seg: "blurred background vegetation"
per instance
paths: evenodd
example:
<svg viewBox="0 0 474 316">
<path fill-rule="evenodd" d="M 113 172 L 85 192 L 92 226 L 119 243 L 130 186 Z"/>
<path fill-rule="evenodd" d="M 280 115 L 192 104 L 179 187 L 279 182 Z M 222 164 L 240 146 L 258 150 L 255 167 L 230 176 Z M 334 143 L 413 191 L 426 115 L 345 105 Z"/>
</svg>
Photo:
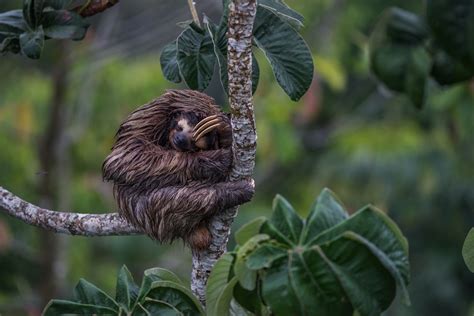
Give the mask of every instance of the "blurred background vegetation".
<svg viewBox="0 0 474 316">
<path fill-rule="evenodd" d="M 273 197 L 277 192 L 288 198 L 302 215 L 306 215 L 310 205 L 322 188 L 329 187 L 354 211 L 369 202 L 388 212 L 409 239 L 412 276 L 410 291 L 412 307 L 404 307 L 397 300 L 386 315 L 472 315 L 474 311 L 474 278 L 462 261 L 461 252 L 463 240 L 474 222 L 474 81 L 446 88 L 430 84 L 430 96 L 424 109 L 416 110 L 405 97 L 392 95 L 377 84 L 368 69 L 368 37 L 382 10 L 391 5 L 422 13 L 422 3 L 413 1 L 369 0 L 287 0 L 288 4 L 303 14 L 306 19 L 303 35 L 311 47 L 316 67 L 313 85 L 301 102 L 293 103 L 277 85 L 268 65 L 260 54 L 261 78 L 255 97 L 258 138 L 256 177 L 257 191 L 254 201 L 241 207 L 234 230 L 250 219 L 269 214 Z M 132 110 L 158 96 L 168 88 L 182 87 L 164 81 L 159 64 L 159 49 L 182 31 L 175 23 L 191 18 L 185 1 L 127 0 L 96 17 L 86 39 L 81 42 L 49 42 L 40 62 L 9 55 L 0 57 L 0 160 L 0 185 L 33 203 L 63 211 L 106 212 L 115 210 L 111 186 L 101 180 L 101 164 L 109 151 L 118 125 Z M 170 268 L 187 281 L 191 266 L 190 253 L 182 244 L 158 246 L 145 237 L 84 238 L 52 235 L 2 215 L 0 221 L 0 315 L 37 315 L 50 297 L 67 298 L 78 279 L 84 277 L 102 288 L 113 290 L 118 268 L 125 263 L 137 278 L 144 269 L 155 266 Z M 196 5 L 216 22 L 221 12 L 221 0 L 200 0 Z M 206 90 L 221 104 L 227 102 L 217 81 Z M 0 5 L 0 12 L 19 7 L 19 1 L 3 0 Z"/>
</svg>

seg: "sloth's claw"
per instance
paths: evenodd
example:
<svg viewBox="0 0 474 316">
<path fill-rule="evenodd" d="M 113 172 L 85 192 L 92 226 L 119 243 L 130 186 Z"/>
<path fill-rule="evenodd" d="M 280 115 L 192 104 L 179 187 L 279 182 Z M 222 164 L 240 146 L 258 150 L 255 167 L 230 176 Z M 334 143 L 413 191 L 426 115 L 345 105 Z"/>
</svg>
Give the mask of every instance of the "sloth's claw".
<svg viewBox="0 0 474 316">
<path fill-rule="evenodd" d="M 202 120 L 194 127 L 193 140 L 196 141 L 200 139 L 201 137 L 210 132 L 221 125 L 222 124 L 222 120 L 220 116 L 218 115 L 214 115 L 207 117 Z"/>
</svg>

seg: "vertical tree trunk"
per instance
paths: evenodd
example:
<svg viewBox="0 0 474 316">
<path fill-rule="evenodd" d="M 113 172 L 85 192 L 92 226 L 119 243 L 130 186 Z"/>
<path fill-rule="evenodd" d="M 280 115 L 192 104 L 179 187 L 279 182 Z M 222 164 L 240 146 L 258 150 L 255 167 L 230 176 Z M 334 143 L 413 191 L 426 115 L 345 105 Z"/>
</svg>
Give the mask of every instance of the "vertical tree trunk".
<svg viewBox="0 0 474 316">
<path fill-rule="evenodd" d="M 41 173 L 38 190 L 40 195 L 39 205 L 46 208 L 56 208 L 58 203 L 57 191 L 59 186 L 59 176 L 57 166 L 61 154 L 61 138 L 64 131 L 64 126 L 66 107 L 66 98 L 70 65 L 69 54 L 69 44 L 65 41 L 59 43 L 57 62 L 54 66 L 52 76 L 52 96 L 48 121 L 45 132 L 41 140 L 38 151 Z M 41 270 L 40 291 L 40 303 L 43 307 L 51 298 L 56 296 L 58 288 L 57 279 L 56 266 L 58 251 L 58 237 L 53 233 L 45 231 L 40 231 L 40 238 Z"/>
<path fill-rule="evenodd" d="M 228 35 L 228 66 L 229 88 L 229 99 L 232 116 L 234 164 L 230 180 L 248 179 L 252 176 L 255 162 L 256 140 L 254 113 L 252 103 L 252 33 L 254 20 L 256 12 L 256 0 L 234 0 L 229 3 Z M 213 238 L 210 248 L 205 251 L 193 251 L 193 261 L 191 287 L 192 291 L 205 306 L 205 290 L 208 277 L 216 261 L 226 250 L 231 227 L 238 208 L 227 209 L 223 210 L 214 217 L 210 227 Z"/>
</svg>

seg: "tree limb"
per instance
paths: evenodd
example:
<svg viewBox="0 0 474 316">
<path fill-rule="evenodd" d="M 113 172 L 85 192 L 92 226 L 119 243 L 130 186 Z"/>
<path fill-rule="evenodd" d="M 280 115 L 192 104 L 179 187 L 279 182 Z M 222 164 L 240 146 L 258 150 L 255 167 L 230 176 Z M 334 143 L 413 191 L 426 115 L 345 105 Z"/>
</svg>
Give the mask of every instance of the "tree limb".
<svg viewBox="0 0 474 316">
<path fill-rule="evenodd" d="M 232 115 L 234 165 L 230 178 L 233 181 L 252 177 L 255 162 L 256 144 L 256 136 L 254 114 L 252 102 L 252 33 L 256 10 L 256 0 L 234 0 L 229 3 L 228 36 L 228 57 L 229 99 Z M 204 251 L 194 251 L 192 272 L 191 287 L 194 294 L 205 304 L 205 290 L 208 277 L 215 263 L 226 250 L 230 229 L 237 212 L 238 207 L 219 212 L 213 219 L 210 228 L 213 238 L 210 248 Z"/>
<path fill-rule="evenodd" d="M 32 225 L 57 233 L 85 236 L 102 236 L 125 235 L 131 235 L 142 234 L 142 232 L 134 227 L 124 219 L 117 213 L 97 214 L 85 214 L 53 211 L 36 206 L 21 199 L 2 187 L 0 187 L 0 210 L 3 210 L 11 216 L 21 220 L 26 223 Z"/>
</svg>

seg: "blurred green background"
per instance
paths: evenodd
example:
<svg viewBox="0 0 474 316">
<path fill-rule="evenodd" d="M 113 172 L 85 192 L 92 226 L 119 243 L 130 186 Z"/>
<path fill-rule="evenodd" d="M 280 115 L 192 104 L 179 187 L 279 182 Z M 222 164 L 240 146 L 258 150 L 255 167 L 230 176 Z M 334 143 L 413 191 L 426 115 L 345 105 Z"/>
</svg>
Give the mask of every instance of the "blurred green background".
<svg viewBox="0 0 474 316">
<path fill-rule="evenodd" d="M 260 84 L 255 95 L 258 140 L 257 163 L 255 174 L 257 192 L 253 201 L 241 208 L 233 230 L 254 217 L 270 214 L 272 198 L 278 193 L 287 197 L 303 217 L 321 188 L 330 187 L 353 212 L 365 204 L 371 203 L 386 211 L 399 225 L 409 240 L 412 281 L 409 288 L 413 306 L 405 308 L 398 299 L 386 315 L 474 315 L 474 278 L 462 261 L 461 246 L 468 231 L 474 224 L 474 82 L 445 88 L 430 84 L 430 96 L 424 110 L 416 110 L 405 97 L 392 94 L 378 84 L 368 70 L 368 36 L 382 11 L 389 6 L 395 5 L 421 13 L 423 3 L 416 1 L 363 0 L 287 0 L 288 4 L 303 14 L 306 19 L 303 34 L 313 53 L 316 70 L 313 85 L 301 101 L 293 104 L 277 84 L 263 55 L 258 55 L 261 68 Z M 185 1 L 123 0 L 119 5 L 94 18 L 87 38 L 81 42 L 48 42 L 40 62 L 9 55 L 0 57 L 0 162 L 0 185 L 33 203 L 63 211 L 90 212 L 110 212 L 116 209 L 110 184 L 101 180 L 101 164 L 109 151 L 118 125 L 129 112 L 171 88 L 181 87 L 164 81 L 159 64 L 159 49 L 182 31 L 175 23 L 191 18 Z M 81 276 L 112 292 L 118 268 L 125 263 L 138 279 L 144 269 L 155 266 L 169 268 L 188 281 L 191 265 L 191 254 L 181 243 L 159 246 L 145 237 L 84 238 L 51 235 L 0 214 L 0 315 L 38 315 L 48 298 L 69 298 L 74 285 Z M 197 3 L 198 10 L 217 22 L 221 9 L 220 0 L 202 0 Z M 213 82 L 207 92 L 225 107 L 225 98 L 218 82 Z M 20 1 L 3 0 L 0 4 L 0 12 L 20 7 Z"/>
</svg>

